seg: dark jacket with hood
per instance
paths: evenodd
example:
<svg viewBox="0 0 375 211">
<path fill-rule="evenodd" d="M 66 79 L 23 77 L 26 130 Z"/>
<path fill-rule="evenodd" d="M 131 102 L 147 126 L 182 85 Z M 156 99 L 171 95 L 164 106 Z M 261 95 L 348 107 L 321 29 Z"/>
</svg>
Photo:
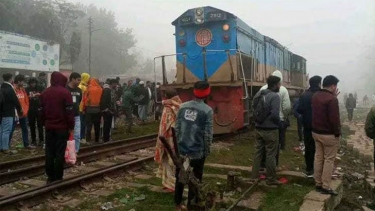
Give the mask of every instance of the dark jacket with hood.
<svg viewBox="0 0 375 211">
<path fill-rule="evenodd" d="M 302 115 L 302 119 L 303 127 L 310 130 L 312 129 L 312 109 L 311 102 L 313 95 L 321 89 L 319 86 L 313 86 L 311 87 L 303 93 L 299 99 L 299 103 L 297 108 L 297 112 Z"/>
<path fill-rule="evenodd" d="M 22 108 L 20 104 L 17 96 L 13 86 L 10 84 L 6 82 L 5 82 L 1 85 L 2 99 L 1 109 L 0 116 L 3 117 L 15 117 L 15 109 L 20 114 L 22 110 Z"/>
<path fill-rule="evenodd" d="M 74 130 L 74 118 L 73 103 L 71 94 L 68 89 L 65 88 L 67 82 L 67 78 L 59 72 L 53 72 L 51 76 L 51 86 L 42 93 L 40 97 L 40 109 L 42 121 L 47 131 L 48 130 Z"/>
<path fill-rule="evenodd" d="M 43 91 L 43 87 L 42 87 L 38 85 L 38 81 L 36 78 L 32 77 L 33 78 L 30 78 L 28 83 L 29 85 L 26 89 L 26 92 L 29 98 L 30 103 L 29 110 L 29 115 L 34 115 L 35 117 L 38 113 L 39 103 L 40 102 L 39 98 L 41 94 Z M 35 87 L 31 87 L 31 84 L 34 83 L 37 85 Z"/>
</svg>

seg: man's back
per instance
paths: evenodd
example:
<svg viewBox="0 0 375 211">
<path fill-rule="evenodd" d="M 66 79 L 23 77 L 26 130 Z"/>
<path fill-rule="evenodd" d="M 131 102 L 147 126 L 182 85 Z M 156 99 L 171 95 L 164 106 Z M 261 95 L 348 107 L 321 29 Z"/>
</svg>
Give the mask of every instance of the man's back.
<svg viewBox="0 0 375 211">
<path fill-rule="evenodd" d="M 306 128 L 311 129 L 312 125 L 312 107 L 311 103 L 313 95 L 321 89 L 318 87 L 312 87 L 310 88 L 302 94 L 299 100 L 299 104 L 297 110 L 298 113 L 302 115 L 302 120 L 304 128 Z"/>
<path fill-rule="evenodd" d="M 375 105 L 370 111 L 367 117 L 365 127 L 366 134 L 369 138 L 374 139 L 375 139 Z"/>
<path fill-rule="evenodd" d="M 176 131 L 178 146 L 181 154 L 186 155 L 194 159 L 199 159 L 207 156 L 209 152 L 209 148 L 212 141 L 213 131 L 213 110 L 201 100 L 193 100 L 182 104 L 179 111 L 177 115 L 176 127 Z"/>
<path fill-rule="evenodd" d="M 341 134 L 341 127 L 338 100 L 334 94 L 327 90 L 323 89 L 323 90 L 317 92 L 312 98 L 312 114 L 313 112 L 312 124 L 313 132 L 320 134 L 340 136 Z"/>
<path fill-rule="evenodd" d="M 67 80 L 62 74 L 54 74 L 54 72 L 51 77 L 51 86 L 42 93 L 40 97 L 42 118 L 45 125 L 46 129 L 57 130 L 66 130 L 74 128 L 74 122 L 73 103 L 71 94 L 68 89 L 64 88 Z"/>
<path fill-rule="evenodd" d="M 346 108 L 351 110 L 355 108 L 356 108 L 356 99 L 353 97 L 349 97 L 346 102 Z"/>
</svg>

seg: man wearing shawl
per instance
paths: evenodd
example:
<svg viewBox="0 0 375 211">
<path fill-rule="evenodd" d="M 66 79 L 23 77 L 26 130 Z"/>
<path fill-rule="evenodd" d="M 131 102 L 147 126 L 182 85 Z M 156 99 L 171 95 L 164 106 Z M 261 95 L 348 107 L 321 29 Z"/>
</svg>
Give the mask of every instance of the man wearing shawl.
<svg viewBox="0 0 375 211">
<path fill-rule="evenodd" d="M 164 107 L 163 111 L 160 125 L 159 130 L 159 135 L 164 136 L 173 150 L 178 146 L 174 146 L 173 139 L 172 130 L 175 126 L 176 118 L 177 113 L 182 102 L 177 94 L 176 89 L 167 89 L 165 92 L 165 96 L 166 100 L 162 101 Z M 156 146 L 155 160 L 159 165 L 157 173 L 157 177 L 162 178 L 162 184 L 164 188 L 172 192 L 174 191 L 176 179 L 175 178 L 175 173 L 176 169 L 172 160 L 168 153 L 166 152 L 164 146 L 158 138 Z"/>
</svg>

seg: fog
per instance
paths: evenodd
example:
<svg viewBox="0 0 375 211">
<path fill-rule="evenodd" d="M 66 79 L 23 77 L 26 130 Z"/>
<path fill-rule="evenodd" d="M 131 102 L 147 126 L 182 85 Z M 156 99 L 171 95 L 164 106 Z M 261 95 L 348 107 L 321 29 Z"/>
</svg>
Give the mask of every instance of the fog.
<svg viewBox="0 0 375 211">
<path fill-rule="evenodd" d="M 375 0 L 360 0 L 356 1 L 348 0 L 303 0 L 286 0 L 282 1 L 268 0 L 231 0 L 223 1 L 205 0 L 195 1 L 140 0 L 68 0 L 75 3 L 91 4 L 114 11 L 120 28 L 132 28 L 137 41 L 135 50 L 141 52 L 144 56 L 152 58 L 159 55 L 174 53 L 174 28 L 170 23 L 187 10 L 195 7 L 206 6 L 212 6 L 233 13 L 261 33 L 275 39 L 295 53 L 301 55 L 307 59 L 307 70 L 310 76 L 317 74 L 323 76 L 330 74 L 338 76 L 341 81 L 340 88 L 343 92 L 375 93 L 375 86 L 371 86 L 372 90 L 364 88 L 365 84 L 369 84 L 369 78 L 374 77 L 375 57 Z"/>
</svg>

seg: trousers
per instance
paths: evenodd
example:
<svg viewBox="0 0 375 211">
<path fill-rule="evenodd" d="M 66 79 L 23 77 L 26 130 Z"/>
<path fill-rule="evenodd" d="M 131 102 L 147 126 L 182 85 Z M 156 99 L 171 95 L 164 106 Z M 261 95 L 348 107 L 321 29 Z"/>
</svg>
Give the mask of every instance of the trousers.
<svg viewBox="0 0 375 211">
<path fill-rule="evenodd" d="M 51 130 L 46 130 L 46 136 L 45 157 L 46 155 L 45 167 L 46 173 L 48 177 L 48 181 L 51 182 L 64 179 L 63 178 L 63 173 L 65 160 L 64 159 L 67 142 L 69 137 L 69 133 L 66 129 L 66 131 Z"/>
<path fill-rule="evenodd" d="M 14 119 L 14 117 L 2 117 L 0 127 L 0 150 L 9 150 L 10 138 L 11 132 L 12 134 L 13 125 L 15 124 Z"/>
<path fill-rule="evenodd" d="M 348 115 L 349 122 L 350 121 L 352 121 L 353 117 L 354 109 L 347 109 Z"/>
<path fill-rule="evenodd" d="M 332 135 L 326 135 L 318 134 L 313 132 L 313 137 L 315 141 L 316 150 L 315 154 L 314 169 L 314 176 L 315 182 L 317 186 L 321 186 L 326 189 L 330 189 L 332 174 L 334 167 L 334 163 L 337 153 L 339 146 L 339 138 Z"/>
<path fill-rule="evenodd" d="M 105 112 L 104 114 L 103 112 L 103 141 L 106 142 L 110 141 L 111 130 L 112 124 L 113 115 L 109 112 Z"/>
<path fill-rule="evenodd" d="M 266 151 L 266 160 L 265 164 L 267 173 L 267 180 L 276 180 L 276 156 L 279 149 L 279 133 L 277 129 L 273 130 L 266 130 L 256 129 L 256 141 L 254 159 L 252 171 L 252 178 L 257 180 L 259 176 L 259 172 L 262 160 L 264 157 L 264 151 Z"/>
<path fill-rule="evenodd" d="M 125 108 L 124 110 L 125 120 L 127 125 L 126 130 L 126 132 L 131 132 L 131 130 L 133 123 L 133 118 L 132 109 L 130 108 Z"/>
<path fill-rule="evenodd" d="M 190 165 L 193 169 L 194 176 L 202 183 L 204 165 L 205 161 L 205 158 L 201 158 L 203 159 L 198 159 L 190 160 Z M 180 183 L 179 180 L 179 174 L 180 170 L 178 167 L 176 170 L 176 178 L 175 191 L 175 195 L 174 200 L 176 205 L 181 205 L 182 201 L 183 194 L 184 188 L 184 184 Z M 188 209 L 191 204 L 191 202 L 194 198 L 196 204 L 198 201 L 195 195 L 195 192 L 191 183 L 189 183 L 188 200 L 188 205 L 187 203 Z"/>
<path fill-rule="evenodd" d="M 44 131 L 42 123 L 40 117 L 36 114 L 29 112 L 28 117 L 29 124 L 31 136 L 31 141 L 33 145 L 37 145 L 37 144 L 41 145 L 44 144 Z M 37 143 L 36 138 L 36 128 L 38 131 L 39 143 Z"/>
<path fill-rule="evenodd" d="M 311 172 L 314 170 L 314 166 L 315 148 L 315 142 L 313 138 L 311 129 L 305 128 L 304 129 L 304 136 L 305 152 L 305 156 L 304 154 L 306 167 L 306 172 Z"/>
<path fill-rule="evenodd" d="M 99 113 L 87 113 L 86 116 L 86 140 L 89 142 L 91 142 L 91 134 L 92 128 L 94 125 L 95 142 L 99 142 L 100 136 L 100 128 L 101 114 Z"/>
</svg>

